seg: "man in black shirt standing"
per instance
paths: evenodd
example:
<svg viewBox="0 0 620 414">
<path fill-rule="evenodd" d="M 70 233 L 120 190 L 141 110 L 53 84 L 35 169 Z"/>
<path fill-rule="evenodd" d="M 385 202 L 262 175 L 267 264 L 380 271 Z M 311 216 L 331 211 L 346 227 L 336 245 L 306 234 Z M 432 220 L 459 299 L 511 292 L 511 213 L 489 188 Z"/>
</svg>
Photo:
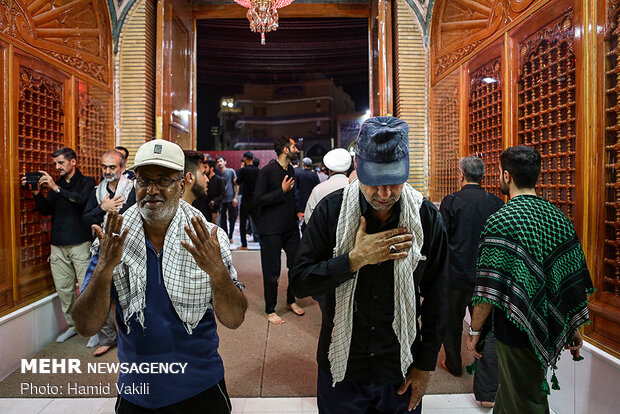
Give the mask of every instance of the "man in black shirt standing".
<svg viewBox="0 0 620 414">
<path fill-rule="evenodd" d="M 355 162 L 358 178 L 349 185 L 328 195 L 316 207 L 306 228 L 292 274 L 293 291 L 297 296 L 325 295 L 322 325 L 317 354 L 319 368 L 317 390 L 318 412 L 330 414 L 376 412 L 400 414 L 415 408 L 415 412 L 421 413 L 421 400 L 428 385 L 430 374 L 435 368 L 447 317 L 447 264 L 448 248 L 445 230 L 438 210 L 418 192 L 406 183 L 409 172 L 408 127 L 404 121 L 393 117 L 375 117 L 364 121 L 357 139 Z"/>
<path fill-rule="evenodd" d="M 299 231 L 297 223 L 302 214 L 297 207 L 295 199 L 295 173 L 291 161 L 297 159 L 299 152 L 293 139 L 288 137 L 279 137 L 274 143 L 277 159 L 260 170 L 257 179 L 254 199 L 259 211 L 257 224 L 261 249 L 261 263 L 263 275 L 266 317 L 270 323 L 282 325 L 285 321 L 276 313 L 278 281 L 281 269 L 281 249 L 285 251 L 290 281 L 290 270 L 296 255 L 299 242 Z M 305 311 L 295 301 L 295 297 L 289 284 L 287 291 L 287 307 L 300 317 Z"/>
<path fill-rule="evenodd" d="M 458 179 L 462 189 L 446 196 L 441 203 L 440 210 L 448 236 L 449 248 L 449 267 L 450 281 L 449 296 L 450 308 L 448 321 L 443 342 L 446 358 L 442 364 L 453 376 L 460 376 L 462 372 L 461 345 L 462 332 L 465 310 L 469 305 L 471 313 L 471 299 L 475 284 L 477 254 L 480 234 L 488 217 L 503 207 L 503 201 L 494 195 L 484 190 L 480 184 L 485 172 L 484 161 L 474 156 L 468 156 L 460 159 Z M 488 408 L 492 407 L 498 385 L 497 370 L 497 356 L 495 350 L 495 339 L 491 333 L 486 338 L 484 357 L 476 363 L 477 368 L 474 379 L 474 392 L 477 402 Z"/>
<path fill-rule="evenodd" d="M 256 219 L 254 197 L 255 188 L 259 170 L 259 168 L 253 165 L 254 157 L 252 152 L 248 151 L 243 154 L 243 162 L 244 166 L 237 172 L 237 183 L 240 187 L 241 196 L 240 209 L 240 233 L 241 249 L 243 250 L 247 249 L 247 227 L 250 217 L 256 222 Z"/>
<path fill-rule="evenodd" d="M 39 171 L 42 175 L 37 189 L 33 190 L 35 206 L 39 214 L 52 217 L 50 266 L 55 285 L 61 304 L 63 314 L 68 325 L 68 329 L 56 338 L 57 342 L 62 342 L 77 334 L 74 322 L 69 312 L 70 308 L 76 300 L 76 277 L 81 287 L 90 259 L 90 247 L 92 236 L 90 227 L 84 224 L 81 217 L 83 210 L 92 191 L 96 184 L 94 178 L 84 176 L 76 166 L 77 161 L 75 152 L 70 148 L 63 147 L 52 154 L 55 166 L 60 176 L 56 183 L 46 171 Z M 50 190 L 45 198 L 40 192 L 40 187 L 46 187 Z"/>
<path fill-rule="evenodd" d="M 213 159 L 208 159 L 204 162 L 205 170 L 207 175 L 208 181 L 207 193 L 206 197 L 200 197 L 196 199 L 192 205 L 201 211 L 206 218 L 211 222 L 217 225 L 219 222 L 219 216 L 220 206 L 225 194 L 225 186 L 223 180 L 215 173 L 216 163 Z"/>
<path fill-rule="evenodd" d="M 312 160 L 307 157 L 302 160 L 301 165 L 302 168 L 296 170 L 296 196 L 298 207 L 300 210 L 305 212 L 307 202 L 313 189 L 320 183 L 320 179 L 312 167 Z M 305 228 L 305 222 L 302 222 L 302 233 Z"/>
</svg>

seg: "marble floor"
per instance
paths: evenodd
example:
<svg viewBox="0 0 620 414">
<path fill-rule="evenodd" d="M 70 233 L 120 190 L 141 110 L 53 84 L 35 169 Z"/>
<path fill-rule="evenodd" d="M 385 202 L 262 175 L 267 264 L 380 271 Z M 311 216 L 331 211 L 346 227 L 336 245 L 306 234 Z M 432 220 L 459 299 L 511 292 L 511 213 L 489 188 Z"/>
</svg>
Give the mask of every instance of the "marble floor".
<svg viewBox="0 0 620 414">
<path fill-rule="evenodd" d="M 0 413 L 39 414 L 114 414 L 114 398 L 66 398 L 48 399 L 44 398 L 30 399 L 0 399 Z M 317 414 L 316 398 L 232 398 L 233 414 Z M 437 394 L 425 396 L 423 400 L 423 414 L 465 414 L 492 413 L 492 410 L 479 407 L 475 404 L 473 394 Z"/>
</svg>

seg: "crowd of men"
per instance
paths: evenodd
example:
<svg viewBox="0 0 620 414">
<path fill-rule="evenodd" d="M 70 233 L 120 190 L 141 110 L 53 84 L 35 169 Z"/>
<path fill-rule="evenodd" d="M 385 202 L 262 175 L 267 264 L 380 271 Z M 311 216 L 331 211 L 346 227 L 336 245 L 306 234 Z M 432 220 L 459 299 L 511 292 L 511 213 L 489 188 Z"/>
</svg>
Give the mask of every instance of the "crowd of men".
<svg viewBox="0 0 620 414">
<path fill-rule="evenodd" d="M 481 188 L 486 166 L 480 158 L 471 155 L 460 160 L 458 178 L 460 190 L 443 198 L 439 209 L 409 184 L 409 127 L 396 117 L 374 117 L 364 121 L 356 141 L 354 158 L 346 149 L 336 148 L 322 158 L 330 177 L 321 181 L 307 157 L 294 169 L 301 153 L 292 137 L 275 139 L 275 158 L 261 169 L 252 152 L 245 152 L 240 170 L 229 168 L 223 155 L 215 159 L 164 140 L 150 140 L 138 149 L 132 167 L 127 168 L 128 149 L 121 147 L 102 153 L 100 182 L 79 172 L 75 151 L 63 147 L 52 155 L 59 179 L 44 172 L 32 191 L 38 213 L 52 216 L 51 270 L 68 328 L 56 340 L 62 342 L 79 333 L 88 337 L 95 356 L 102 355 L 117 343 L 119 362 L 140 363 L 188 362 L 183 375 L 136 372 L 120 373 L 119 384 L 150 383 L 150 394 L 119 393 L 116 413 L 231 413 L 215 320 L 233 330 L 243 323 L 248 304 L 232 260 L 231 246 L 235 224 L 240 215 L 240 249 L 246 250 L 248 233 L 259 241 L 266 320 L 276 326 L 286 322 L 277 312 L 277 295 L 283 249 L 289 274 L 285 306 L 296 316 L 306 313 L 295 298 L 314 297 L 320 303 L 322 321 L 317 353 L 318 370 L 317 399 L 320 414 L 418 412 L 443 343 L 446 359 L 439 364 L 454 376 L 462 375 L 461 339 L 466 308 L 471 316 L 466 347 L 477 360 L 468 370 L 474 373 L 474 394 L 479 404 L 500 413 L 549 413 L 547 371 L 555 371 L 560 351 L 567 347 L 577 360 L 582 342 L 579 327 L 588 321 L 587 296 L 593 289 L 583 252 L 570 220 L 552 204 L 536 195 L 535 187 L 541 168 L 540 153 L 528 146 L 509 147 L 500 155 L 500 188 L 507 202 Z M 76 296 L 76 281 L 82 290 Z"/>
</svg>

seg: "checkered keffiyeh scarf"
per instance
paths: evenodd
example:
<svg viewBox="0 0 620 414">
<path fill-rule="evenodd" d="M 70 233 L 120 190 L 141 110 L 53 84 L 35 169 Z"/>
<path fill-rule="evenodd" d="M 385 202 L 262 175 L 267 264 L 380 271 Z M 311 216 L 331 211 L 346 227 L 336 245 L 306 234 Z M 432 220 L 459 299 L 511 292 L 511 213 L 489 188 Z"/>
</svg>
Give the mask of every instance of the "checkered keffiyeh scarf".
<svg viewBox="0 0 620 414">
<path fill-rule="evenodd" d="M 532 195 L 521 195 L 513 198 L 487 220 L 485 227 L 481 234 L 478 254 L 476 284 L 472 299 L 473 304 L 484 302 L 492 304 L 507 315 L 508 319 L 527 333 L 532 346 L 544 370 L 550 366 L 554 368 L 564 345 L 571 340 L 574 331 L 589 320 L 587 295 L 594 291 L 584 254 L 571 221 L 556 207 L 542 198 Z"/>
<path fill-rule="evenodd" d="M 126 201 L 133 188 L 133 181 L 128 178 L 122 173 L 117 185 L 114 195 L 122 195 Z M 100 184 L 96 188 L 96 199 L 99 205 L 100 205 L 107 195 L 109 194 L 107 188 L 108 183 L 103 179 Z M 108 215 L 106 211 L 102 224 L 106 223 Z"/>
<path fill-rule="evenodd" d="M 392 325 L 400 344 L 401 370 L 404 378 L 413 360 L 411 347 L 416 337 L 416 295 L 413 274 L 421 257 L 421 250 L 423 243 L 423 235 L 419 212 L 423 199 L 422 195 L 405 182 L 401 195 L 401 211 L 399 219 L 399 227 L 406 227 L 413 235 L 413 245 L 407 257 L 394 262 L 394 320 Z M 357 278 L 357 272 L 353 278 L 343 283 L 336 288 L 335 294 L 336 298 L 334 324 L 328 356 L 330 362 L 333 385 L 343 380 L 346 372 L 352 334 L 353 307 Z M 361 214 L 359 181 L 355 180 L 344 189 L 342 205 L 338 219 L 334 257 L 353 251 Z"/>
<path fill-rule="evenodd" d="M 206 223 L 207 228 L 210 232 L 215 225 L 206 221 L 200 212 L 184 201 L 180 200 L 178 209 L 169 226 L 164 240 L 162 269 L 164 284 L 175 311 L 183 323 L 187 332 L 191 334 L 208 309 L 212 309 L 210 276 L 197 265 L 192 255 L 180 244 L 181 239 L 192 244 L 183 227 L 187 224 L 192 230 L 191 217 L 200 216 Z M 123 225 L 130 229 L 125 242 L 121 261 L 113 270 L 113 282 L 118 294 L 118 300 L 123 312 L 123 319 L 129 334 L 130 330 L 129 321 L 134 315 L 144 329 L 144 309 L 146 305 L 145 293 L 147 280 L 146 249 L 145 236 L 142 219 L 137 205 L 133 205 L 123 214 L 124 220 Z M 222 258 L 232 280 L 238 287 L 237 274 L 233 266 L 228 237 L 222 229 L 218 228 L 217 234 L 221 250 Z M 99 249 L 99 243 L 97 239 L 91 248 L 91 253 L 96 254 Z"/>
</svg>

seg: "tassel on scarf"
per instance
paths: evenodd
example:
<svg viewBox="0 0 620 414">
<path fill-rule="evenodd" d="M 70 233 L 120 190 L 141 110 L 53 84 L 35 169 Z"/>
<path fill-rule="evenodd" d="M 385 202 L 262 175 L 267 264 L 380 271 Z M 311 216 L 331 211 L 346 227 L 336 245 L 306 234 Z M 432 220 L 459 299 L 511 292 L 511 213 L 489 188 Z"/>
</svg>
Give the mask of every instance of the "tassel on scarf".
<svg viewBox="0 0 620 414">
<path fill-rule="evenodd" d="M 473 363 L 469 365 L 465 366 L 466 373 L 467 372 L 469 375 L 473 375 L 476 371 L 477 370 L 476 359 L 474 359 Z"/>
<path fill-rule="evenodd" d="M 550 395 L 550 390 L 549 385 L 546 379 L 543 379 L 541 386 L 542 393 L 546 395 Z"/>
<path fill-rule="evenodd" d="M 553 374 L 551 380 L 553 390 L 560 390 L 559 382 L 554 369 Z"/>
</svg>

